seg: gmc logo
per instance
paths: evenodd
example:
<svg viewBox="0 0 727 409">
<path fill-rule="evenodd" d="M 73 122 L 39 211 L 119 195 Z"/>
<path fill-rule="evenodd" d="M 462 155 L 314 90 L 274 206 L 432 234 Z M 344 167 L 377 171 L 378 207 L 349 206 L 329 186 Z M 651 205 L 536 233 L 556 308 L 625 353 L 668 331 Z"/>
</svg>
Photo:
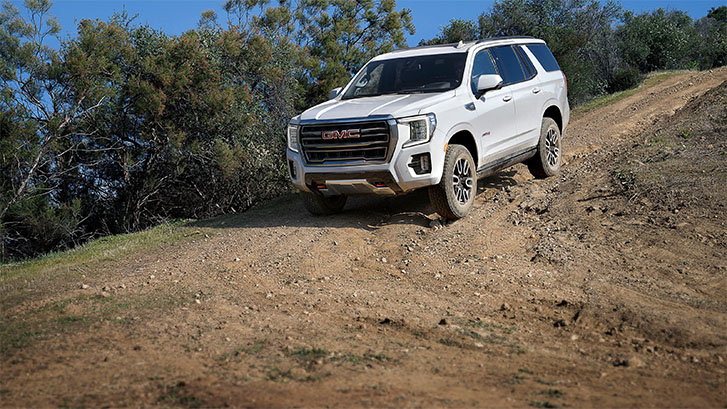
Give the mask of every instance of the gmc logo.
<svg viewBox="0 0 727 409">
<path fill-rule="evenodd" d="M 360 138 L 360 129 L 348 129 L 350 130 L 334 131 L 322 131 L 322 139 L 327 140 L 333 139 L 337 139 Z"/>
</svg>

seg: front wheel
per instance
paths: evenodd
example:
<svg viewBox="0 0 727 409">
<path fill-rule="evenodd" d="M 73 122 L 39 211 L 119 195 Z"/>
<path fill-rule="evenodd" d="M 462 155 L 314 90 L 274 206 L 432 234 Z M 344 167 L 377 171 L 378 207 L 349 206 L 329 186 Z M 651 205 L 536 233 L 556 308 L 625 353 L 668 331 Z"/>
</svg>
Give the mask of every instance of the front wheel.
<svg viewBox="0 0 727 409">
<path fill-rule="evenodd" d="M 342 195 L 327 197 L 319 194 L 301 191 L 300 194 L 302 200 L 305 208 L 312 214 L 318 216 L 322 216 L 329 215 L 341 212 L 346 204 L 347 196 Z"/>
<path fill-rule="evenodd" d="M 553 176 L 559 173 L 562 161 L 561 140 L 561 133 L 559 127 L 553 119 L 546 117 L 542 119 L 541 132 L 536 155 L 527 162 L 528 168 L 532 175 L 538 178 L 544 178 Z"/>
<path fill-rule="evenodd" d="M 429 196 L 432 207 L 439 215 L 446 219 L 460 219 L 468 214 L 473 204 L 477 186 L 475 163 L 468 149 L 461 145 L 449 145 L 445 156 L 443 173 L 440 183 L 429 187 Z"/>
</svg>

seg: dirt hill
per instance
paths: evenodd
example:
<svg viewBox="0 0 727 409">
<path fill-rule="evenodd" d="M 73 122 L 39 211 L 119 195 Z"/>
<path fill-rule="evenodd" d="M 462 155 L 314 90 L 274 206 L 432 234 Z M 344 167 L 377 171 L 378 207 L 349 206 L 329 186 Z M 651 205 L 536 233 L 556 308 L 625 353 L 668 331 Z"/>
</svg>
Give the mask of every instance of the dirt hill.
<svg viewBox="0 0 727 409">
<path fill-rule="evenodd" d="M 75 251 L 19 265 L 0 267 L 0 286 L 2 290 L 0 406 L 361 407 L 472 407 L 723 407 L 727 399 L 727 109 L 727 68 L 706 72 L 684 72 L 655 75 L 641 88 L 575 112 L 565 140 L 566 164 L 560 177 L 535 181 L 521 164 L 481 181 L 473 213 L 459 222 L 442 225 L 428 205 L 425 192 L 392 199 L 355 198 L 341 216 L 310 218 L 295 197 L 288 197 L 241 215 L 163 227 L 135 235 L 105 239 Z"/>
</svg>

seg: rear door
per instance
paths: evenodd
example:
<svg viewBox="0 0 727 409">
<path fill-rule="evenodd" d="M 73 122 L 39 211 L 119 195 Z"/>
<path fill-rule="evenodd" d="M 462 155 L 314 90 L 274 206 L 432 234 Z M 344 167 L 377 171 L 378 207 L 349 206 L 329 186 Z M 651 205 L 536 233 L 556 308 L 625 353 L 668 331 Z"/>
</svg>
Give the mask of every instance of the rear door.
<svg viewBox="0 0 727 409">
<path fill-rule="evenodd" d="M 541 80 L 535 67 L 522 47 L 518 45 L 513 47 L 519 59 L 526 78 L 523 82 L 513 85 L 513 90 L 518 127 L 517 131 L 521 138 L 520 142 L 524 145 L 523 149 L 536 146 L 538 142 L 542 125 L 542 111 L 544 103 L 544 95 L 541 85 Z"/>
<path fill-rule="evenodd" d="M 480 50 L 475 56 L 471 74 L 471 93 L 473 101 L 470 105 L 469 109 L 471 117 L 470 121 L 473 125 L 480 148 L 479 163 L 485 165 L 502 157 L 503 147 L 516 135 L 515 110 L 511 89 L 505 86 L 500 89 L 488 91 L 477 100 L 477 82 L 480 75 L 498 74 L 494 61 L 488 49 Z"/>
<path fill-rule="evenodd" d="M 522 46 L 525 53 L 536 67 L 538 71 L 538 80 L 540 81 L 541 95 L 543 106 L 554 105 L 558 106 L 563 116 L 563 125 L 567 124 L 570 110 L 568 105 L 567 92 L 567 88 L 564 75 L 552 53 L 544 43 L 533 43 Z"/>
<path fill-rule="evenodd" d="M 515 135 L 505 144 L 504 151 L 504 156 L 510 156 L 518 154 L 536 145 L 541 125 L 541 111 L 542 106 L 540 94 L 539 81 L 534 67 L 523 60 L 518 46 L 501 46 L 491 48 L 497 67 L 504 79 L 504 84 L 511 88 L 515 110 Z"/>
</svg>

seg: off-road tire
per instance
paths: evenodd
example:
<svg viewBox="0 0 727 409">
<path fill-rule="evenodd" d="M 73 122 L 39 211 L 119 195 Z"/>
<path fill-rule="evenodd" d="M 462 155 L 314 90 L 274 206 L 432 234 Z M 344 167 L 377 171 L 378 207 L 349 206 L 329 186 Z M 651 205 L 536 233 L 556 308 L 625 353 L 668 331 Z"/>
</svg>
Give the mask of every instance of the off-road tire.
<svg viewBox="0 0 727 409">
<path fill-rule="evenodd" d="M 559 173 L 562 162 L 561 132 L 556 122 L 552 118 L 546 117 L 542 119 L 541 131 L 536 154 L 533 158 L 529 159 L 526 163 L 531 174 L 537 178 L 545 178 L 556 175 Z"/>
<path fill-rule="evenodd" d="M 347 196 L 343 195 L 327 197 L 316 193 L 304 192 L 300 191 L 300 195 L 305 208 L 313 215 L 322 216 L 330 215 L 341 212 L 346 204 Z"/>
<path fill-rule="evenodd" d="M 441 216 L 446 219 L 460 219 L 468 214 L 473 204 L 477 189 L 477 180 L 475 164 L 473 159 L 468 149 L 461 145 L 452 144 L 448 146 L 444 161 L 444 167 L 442 177 L 440 183 L 429 187 L 429 195 L 431 204 L 434 210 Z M 462 177 L 463 165 L 465 161 L 467 165 L 469 174 L 469 181 Z M 469 184 L 469 190 L 466 196 L 466 200 L 462 200 L 463 196 L 462 190 L 456 191 L 458 184 L 460 188 L 466 188 Z M 459 177 L 456 173 L 460 173 Z"/>
</svg>

